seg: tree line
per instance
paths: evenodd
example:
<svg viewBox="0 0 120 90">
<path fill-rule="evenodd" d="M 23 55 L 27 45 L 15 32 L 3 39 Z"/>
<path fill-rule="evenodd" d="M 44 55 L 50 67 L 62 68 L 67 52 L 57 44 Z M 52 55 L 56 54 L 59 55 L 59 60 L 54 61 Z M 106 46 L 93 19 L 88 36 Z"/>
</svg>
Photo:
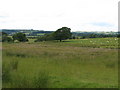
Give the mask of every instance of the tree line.
<svg viewBox="0 0 120 90">
<path fill-rule="evenodd" d="M 9 37 L 7 33 L 3 32 L 2 33 L 2 42 L 14 42 L 16 40 L 20 42 L 24 42 L 28 41 L 28 40 L 25 34 L 21 33 L 17 33 L 15 34 L 11 37 Z"/>
<path fill-rule="evenodd" d="M 30 38 L 36 39 L 35 42 L 45 41 L 58 40 L 61 42 L 62 40 L 69 39 L 78 39 L 93 38 L 99 38 L 114 37 L 120 37 L 120 34 L 102 34 L 88 33 L 82 33 L 84 34 L 80 33 L 82 34 L 78 33 L 76 36 L 76 33 L 71 34 L 73 33 L 71 33 L 71 29 L 67 27 L 63 27 L 61 28 L 60 28 L 54 32 L 44 34 L 43 36 L 35 37 L 28 37 Z M 3 32 L 2 33 L 2 42 L 14 42 L 16 40 L 20 42 L 27 42 L 28 40 L 28 38 L 27 39 L 26 34 L 20 32 L 18 33 L 13 34 L 12 37 L 9 37 L 7 33 Z"/>
<path fill-rule="evenodd" d="M 68 39 L 72 36 L 71 29 L 67 27 L 63 27 L 59 29 L 54 32 L 50 33 L 51 34 L 46 34 L 37 38 L 35 41 L 35 42 L 44 41 L 55 40 L 59 40 L 61 42 L 63 40 Z M 20 32 L 15 34 L 11 37 L 9 37 L 7 33 L 3 32 L 2 33 L 2 42 L 14 42 L 16 40 L 20 42 L 27 42 L 28 40 L 25 34 Z"/>
</svg>

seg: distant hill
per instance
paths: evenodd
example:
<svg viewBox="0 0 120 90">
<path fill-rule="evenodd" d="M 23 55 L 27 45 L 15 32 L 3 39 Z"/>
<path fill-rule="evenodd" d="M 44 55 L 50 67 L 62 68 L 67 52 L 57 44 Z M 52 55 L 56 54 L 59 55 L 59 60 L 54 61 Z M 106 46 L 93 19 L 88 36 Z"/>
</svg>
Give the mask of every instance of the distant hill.
<svg viewBox="0 0 120 90">
<path fill-rule="evenodd" d="M 11 36 L 16 33 L 20 32 L 24 33 L 28 36 L 41 36 L 47 33 L 51 33 L 55 31 L 48 31 L 40 30 L 26 29 L 0 29 L 0 32 L 4 32 Z M 92 32 L 87 32 L 75 31 L 77 32 L 72 32 L 72 35 L 75 36 L 88 36 L 92 34 L 99 35 L 104 35 L 115 36 L 120 32 L 111 32 L 113 31 L 109 32 L 98 32 L 100 31 Z"/>
<path fill-rule="evenodd" d="M 46 33 L 50 33 L 54 31 L 48 31 L 40 30 L 26 29 L 3 29 L 0 31 L 7 33 L 8 35 L 12 35 L 19 32 L 25 33 L 27 36 L 37 36 L 44 35 Z"/>
</svg>

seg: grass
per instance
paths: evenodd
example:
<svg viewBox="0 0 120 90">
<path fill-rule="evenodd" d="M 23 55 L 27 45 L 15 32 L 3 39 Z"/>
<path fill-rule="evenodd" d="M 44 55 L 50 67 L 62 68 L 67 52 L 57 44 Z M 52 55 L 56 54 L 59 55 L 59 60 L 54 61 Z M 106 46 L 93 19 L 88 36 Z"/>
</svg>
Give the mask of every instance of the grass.
<svg viewBox="0 0 120 90">
<path fill-rule="evenodd" d="M 41 36 L 45 34 L 46 33 L 38 33 L 40 34 L 36 34 Z"/>
<path fill-rule="evenodd" d="M 90 38 L 86 39 L 74 39 L 66 40 L 61 43 L 62 42 L 55 41 L 51 42 L 52 41 L 49 42 L 43 42 L 47 44 L 48 43 L 48 44 L 51 43 L 53 46 L 53 44 L 56 45 L 60 46 L 61 45 L 68 46 L 83 47 L 99 48 L 106 48 L 115 49 L 119 49 L 120 47 L 118 44 L 118 38 Z M 31 39 L 30 38 L 29 43 L 33 43 L 35 39 Z"/>
<path fill-rule="evenodd" d="M 73 44 L 73 43 L 82 47 L 87 47 L 100 48 L 109 48 L 114 49 L 115 48 L 120 48 L 120 47 L 118 47 L 118 38 L 91 38 L 93 39 L 89 38 L 88 39 L 84 39 L 78 40 L 80 39 L 73 40 L 69 40 L 73 42 L 68 42 L 69 44 Z"/>
<path fill-rule="evenodd" d="M 2 88 L 2 43 L 0 41 L 0 88 Z"/>
<path fill-rule="evenodd" d="M 86 40 L 86 39 L 79 40 L 67 40 L 70 42 L 56 42 L 58 41 L 45 42 L 33 43 L 35 42 L 21 43 L 3 43 L 3 65 L 5 64 L 7 68 L 6 69 L 2 68 L 6 71 L 10 72 L 11 73 L 6 73 L 9 79 L 4 82 L 3 85 L 4 88 L 56 88 L 111 88 L 118 87 L 118 49 L 104 48 L 106 47 L 101 46 L 101 48 L 93 48 L 92 44 L 89 44 L 91 46 L 87 48 L 89 41 L 93 39 Z M 85 47 L 81 47 L 81 42 L 83 42 Z M 103 43 L 109 39 L 102 39 Z M 114 40 L 116 39 L 110 38 L 108 38 Z M 9 69 L 11 70 L 6 70 Z"/>
</svg>

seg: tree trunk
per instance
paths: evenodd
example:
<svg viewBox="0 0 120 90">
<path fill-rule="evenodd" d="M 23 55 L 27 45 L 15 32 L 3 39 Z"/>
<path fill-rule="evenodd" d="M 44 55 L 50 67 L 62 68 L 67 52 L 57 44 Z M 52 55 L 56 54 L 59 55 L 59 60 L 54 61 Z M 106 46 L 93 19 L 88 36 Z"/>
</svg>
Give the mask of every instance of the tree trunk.
<svg viewBox="0 0 120 90">
<path fill-rule="evenodd" d="M 62 41 L 60 38 L 60 43 Z"/>
</svg>

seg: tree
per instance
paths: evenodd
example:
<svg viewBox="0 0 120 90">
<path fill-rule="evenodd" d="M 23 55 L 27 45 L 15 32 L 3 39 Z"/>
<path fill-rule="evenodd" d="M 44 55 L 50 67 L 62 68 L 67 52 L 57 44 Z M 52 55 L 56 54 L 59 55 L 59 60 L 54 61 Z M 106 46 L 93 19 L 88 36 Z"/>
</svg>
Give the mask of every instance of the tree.
<svg viewBox="0 0 120 90">
<path fill-rule="evenodd" d="M 74 36 L 72 36 L 72 39 L 76 39 L 76 37 Z"/>
<path fill-rule="evenodd" d="M 12 36 L 13 40 L 13 41 L 17 40 L 21 42 L 25 42 L 29 40 L 27 39 L 25 34 L 21 33 L 17 33 Z"/>
<path fill-rule="evenodd" d="M 44 35 L 45 41 L 49 41 L 54 40 L 53 33 L 47 34 L 47 33 Z"/>
<path fill-rule="evenodd" d="M 8 34 L 4 32 L 2 32 L 2 36 L 8 36 Z"/>
<path fill-rule="evenodd" d="M 56 40 L 60 40 L 60 42 L 63 40 L 70 38 L 72 34 L 71 33 L 71 29 L 67 27 L 63 27 L 59 29 L 53 33 L 54 39 Z"/>
<path fill-rule="evenodd" d="M 86 37 L 85 36 L 81 36 L 80 40 L 81 39 L 85 39 Z"/>
<path fill-rule="evenodd" d="M 118 34 L 117 37 L 120 38 L 120 34 Z"/>
<path fill-rule="evenodd" d="M 38 39 L 34 41 L 37 42 L 45 41 L 45 37 L 44 36 L 40 36 L 37 38 Z"/>
<path fill-rule="evenodd" d="M 11 37 L 8 37 L 8 34 L 4 32 L 2 32 L 2 42 L 12 42 L 13 41 Z"/>
<path fill-rule="evenodd" d="M 54 40 L 54 38 L 52 34 L 53 33 L 49 34 L 45 34 L 44 36 L 40 36 L 36 39 L 38 40 L 35 40 L 35 42 L 44 41 L 49 41 Z"/>
</svg>

